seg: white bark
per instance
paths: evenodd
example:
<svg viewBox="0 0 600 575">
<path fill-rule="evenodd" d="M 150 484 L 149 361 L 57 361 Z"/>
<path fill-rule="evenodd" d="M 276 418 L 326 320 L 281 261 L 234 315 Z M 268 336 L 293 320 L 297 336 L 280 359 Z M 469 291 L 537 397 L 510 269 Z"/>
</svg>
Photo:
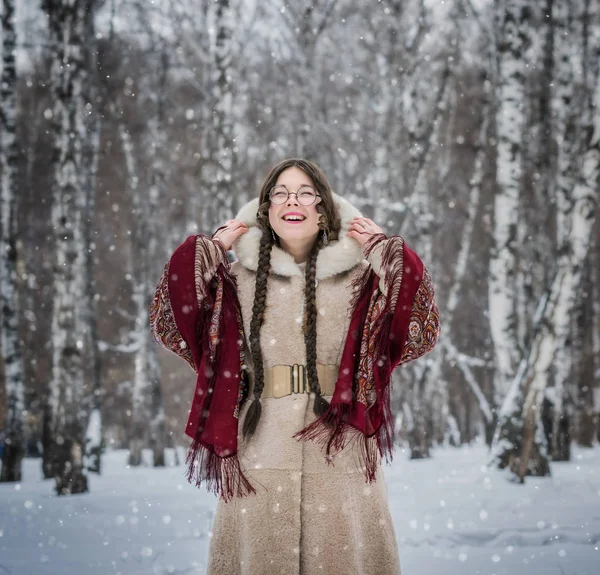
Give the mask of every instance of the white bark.
<svg viewBox="0 0 600 575">
<path fill-rule="evenodd" d="M 524 113 L 526 65 L 525 55 L 529 42 L 530 25 L 526 9 L 528 2 L 524 0 L 505 0 L 499 3 L 501 26 L 498 48 L 499 52 L 498 97 L 496 118 L 498 139 L 497 150 L 497 189 L 494 205 L 494 228 L 493 232 L 494 246 L 490 261 L 489 294 L 489 321 L 496 359 L 496 367 L 494 387 L 498 404 L 505 395 L 514 376 L 519 357 L 517 342 L 515 308 L 516 248 L 515 242 L 517 235 L 520 181 L 522 168 L 522 141 L 525 118 Z"/>
<path fill-rule="evenodd" d="M 210 9 L 214 11 L 214 22 L 216 37 L 212 47 L 211 77 L 213 109 L 212 113 L 211 146 L 212 156 L 205 172 L 205 178 L 208 193 L 207 204 L 210 208 L 207 216 L 205 233 L 210 233 L 220 225 L 232 217 L 233 205 L 233 174 L 235 158 L 235 145 L 233 127 L 234 69 L 232 62 L 232 39 L 234 28 L 233 15 L 229 0 L 217 0 Z"/>
<path fill-rule="evenodd" d="M 4 0 L 2 18 L 2 53 L 3 61 L 0 92 L 0 309 L 1 324 L 0 329 L 1 346 L 5 377 L 6 411 L 6 425 L 0 482 L 21 481 L 21 462 L 24 454 L 23 413 L 25 408 L 24 401 L 24 368 L 19 335 L 19 304 L 17 278 L 17 216 L 16 212 L 17 186 L 16 176 L 18 148 L 16 133 L 17 102 L 16 97 L 17 84 L 16 67 L 16 40 L 14 0 Z"/>
<path fill-rule="evenodd" d="M 581 61 L 579 54 L 582 35 L 578 24 L 584 15 L 573 9 L 575 3 L 557 2 L 553 9 L 553 17 L 555 24 L 554 46 L 555 50 L 555 91 L 552 104 L 554 114 L 558 156 L 555 194 L 556 204 L 557 246 L 560 266 L 562 257 L 569 257 L 572 228 L 572 212 L 576 199 L 573 194 L 574 176 L 574 151 L 577 142 L 574 132 L 577 127 L 574 116 L 574 88 L 577 77 L 581 72 Z M 571 295 L 569 300 L 564 302 L 555 319 L 556 341 L 553 360 L 554 370 L 554 400 L 553 450 L 555 457 L 562 458 L 558 452 L 560 418 L 565 417 L 563 403 L 567 391 L 565 387 L 571 371 L 573 348 L 570 337 L 571 331 L 571 319 L 574 303 Z M 576 280 L 578 284 L 582 281 L 580 275 Z"/>
<path fill-rule="evenodd" d="M 54 102 L 54 175 L 52 220 L 55 246 L 54 301 L 52 320 L 52 373 L 50 385 L 50 405 L 53 446 L 52 462 L 57 494 L 67 494 L 87 491 L 87 478 L 83 471 L 84 438 L 89 418 L 89 403 L 84 394 L 84 355 L 86 331 L 86 315 L 82 303 L 85 297 L 86 280 L 85 250 L 83 213 L 86 205 L 90 165 L 86 160 L 85 147 L 89 129 L 89 116 L 86 107 L 90 102 L 87 91 L 90 85 L 89 55 L 86 51 L 90 41 L 87 37 L 93 29 L 94 0 L 43 0 L 43 6 L 48 15 L 53 56 L 51 71 Z"/>
</svg>

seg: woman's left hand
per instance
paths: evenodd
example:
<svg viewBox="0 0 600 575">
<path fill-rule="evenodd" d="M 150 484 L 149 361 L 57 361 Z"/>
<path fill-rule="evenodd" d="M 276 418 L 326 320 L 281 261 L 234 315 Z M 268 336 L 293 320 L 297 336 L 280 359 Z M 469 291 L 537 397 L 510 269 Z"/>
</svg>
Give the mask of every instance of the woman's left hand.
<svg viewBox="0 0 600 575">
<path fill-rule="evenodd" d="M 367 241 L 374 235 L 384 233 L 383 230 L 368 218 L 360 217 L 355 217 L 352 221 L 347 234 L 350 237 L 358 241 L 361 246 L 364 246 Z"/>
</svg>

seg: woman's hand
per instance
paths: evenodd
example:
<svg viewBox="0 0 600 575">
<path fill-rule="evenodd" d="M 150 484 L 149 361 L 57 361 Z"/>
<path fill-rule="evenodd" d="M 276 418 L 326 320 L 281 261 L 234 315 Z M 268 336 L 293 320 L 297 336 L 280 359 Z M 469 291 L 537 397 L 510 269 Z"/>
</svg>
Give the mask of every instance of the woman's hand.
<svg viewBox="0 0 600 575">
<path fill-rule="evenodd" d="M 371 237 L 375 235 L 384 233 L 383 230 L 368 218 L 360 217 L 354 217 L 348 230 L 347 236 L 352 238 L 359 242 L 360 246 L 364 246 Z"/>
<path fill-rule="evenodd" d="M 237 238 L 245 233 L 249 230 L 248 226 L 240 221 L 235 219 L 233 220 L 229 220 L 222 226 L 217 229 L 212 236 L 212 241 L 219 241 L 224 246 L 226 250 L 230 250 L 233 244 Z"/>
</svg>

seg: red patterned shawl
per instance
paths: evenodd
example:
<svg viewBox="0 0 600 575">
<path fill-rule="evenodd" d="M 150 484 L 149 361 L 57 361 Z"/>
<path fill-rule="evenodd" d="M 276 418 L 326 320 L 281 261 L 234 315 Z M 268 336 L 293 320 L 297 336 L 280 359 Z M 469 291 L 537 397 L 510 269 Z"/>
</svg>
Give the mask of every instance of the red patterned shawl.
<svg viewBox="0 0 600 575">
<path fill-rule="evenodd" d="M 247 374 L 242 368 L 244 361 L 244 334 L 235 276 L 231 272 L 226 253 L 220 244 L 202 235 L 188 237 L 175 251 L 166 265 L 150 307 L 150 328 L 157 342 L 186 360 L 197 374 L 197 382 L 185 432 L 192 440 L 186 461 L 188 465 L 187 479 L 198 486 L 204 481 L 208 489 L 227 501 L 235 496 L 241 497 L 255 491 L 241 469 L 237 453 L 238 414 L 247 389 Z M 364 248 L 367 255 L 382 241 L 380 278 L 370 266 L 354 285 L 353 309 L 334 393 L 327 412 L 293 436 L 300 440 L 313 440 L 325 447 L 325 458 L 331 463 L 331 456 L 351 442 L 359 442 L 367 482 L 374 481 L 379 457 L 385 454 L 387 461 L 392 459 L 394 430 L 390 404 L 390 382 L 393 369 L 430 351 L 436 343 L 440 331 L 439 316 L 430 275 L 417 255 L 397 236 L 387 238 L 380 233 Z M 378 289 L 380 280 L 385 282 L 386 290 Z"/>
</svg>

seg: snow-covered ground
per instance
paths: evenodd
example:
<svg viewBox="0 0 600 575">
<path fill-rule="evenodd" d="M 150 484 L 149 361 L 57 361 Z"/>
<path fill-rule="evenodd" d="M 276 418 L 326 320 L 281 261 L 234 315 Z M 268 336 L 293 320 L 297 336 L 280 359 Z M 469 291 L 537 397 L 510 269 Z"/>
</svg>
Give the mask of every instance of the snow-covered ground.
<svg viewBox="0 0 600 575">
<path fill-rule="evenodd" d="M 410 463 L 399 449 L 392 464 L 385 471 L 404 575 L 421 575 L 425 573 L 473 575 L 600 575 L 600 446 L 592 450 L 574 449 L 572 463 L 553 463 L 551 478 L 528 478 L 525 485 L 510 484 L 500 473 L 485 468 L 486 451 L 483 446 L 437 449 L 432 459 Z M 126 451 L 111 451 L 104 457 L 104 475 L 90 475 L 91 494 L 59 498 L 52 493 L 53 481 L 41 480 L 40 460 L 26 459 L 22 484 L 0 484 L 0 574 L 23 575 L 93 575 L 116 574 L 131 575 L 204 573 L 212 520 L 217 498 L 186 483 L 183 465 L 159 469 L 126 467 Z"/>
</svg>

